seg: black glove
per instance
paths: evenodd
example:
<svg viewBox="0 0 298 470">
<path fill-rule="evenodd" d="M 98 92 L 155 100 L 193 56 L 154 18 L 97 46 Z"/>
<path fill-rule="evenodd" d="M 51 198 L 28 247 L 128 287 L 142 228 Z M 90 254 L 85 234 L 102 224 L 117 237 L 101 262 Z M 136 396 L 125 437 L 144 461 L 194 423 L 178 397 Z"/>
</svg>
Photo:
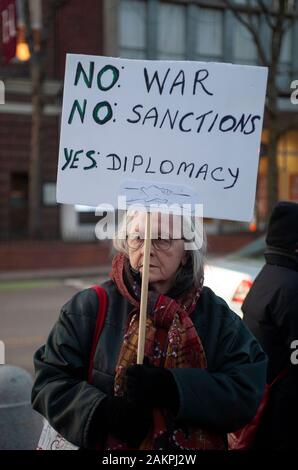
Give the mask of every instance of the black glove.
<svg viewBox="0 0 298 470">
<path fill-rule="evenodd" d="M 152 408 L 140 402 L 136 403 L 131 402 L 125 397 L 116 397 L 115 396 L 105 398 L 100 404 L 104 417 L 104 421 L 106 425 L 106 431 L 130 446 L 137 448 L 147 435 L 153 422 Z"/>
<path fill-rule="evenodd" d="M 127 368 L 126 375 L 126 389 L 128 400 L 135 403 L 142 402 L 142 401 L 153 407 L 170 409 L 172 412 L 177 413 L 179 405 L 179 395 L 177 386 L 173 374 L 167 369 L 160 367 L 149 365 L 147 360 L 145 365 L 134 365 Z"/>
</svg>

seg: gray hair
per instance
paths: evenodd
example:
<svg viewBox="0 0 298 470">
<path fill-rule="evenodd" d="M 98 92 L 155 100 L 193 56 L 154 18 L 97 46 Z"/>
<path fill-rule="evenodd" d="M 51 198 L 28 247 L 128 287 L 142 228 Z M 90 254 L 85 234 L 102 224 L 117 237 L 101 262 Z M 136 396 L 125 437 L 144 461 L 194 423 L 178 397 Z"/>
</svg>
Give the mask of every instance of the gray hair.
<svg viewBox="0 0 298 470">
<path fill-rule="evenodd" d="M 192 270 L 192 274 L 194 285 L 199 286 L 201 285 L 204 274 L 204 267 L 206 256 L 207 247 L 206 236 L 202 220 L 196 217 L 188 215 L 189 216 L 181 215 L 181 225 L 183 228 L 183 233 L 187 235 L 185 238 L 185 251 L 189 252 L 188 259 L 191 261 L 187 263 L 188 269 Z M 136 214 L 137 210 L 133 213 L 124 211 L 118 216 L 118 220 L 120 219 L 119 225 L 113 240 L 113 245 L 115 250 L 123 253 L 129 258 L 129 253 L 127 243 L 127 237 L 131 223 Z M 181 266 L 178 270 L 176 276 L 177 278 L 181 276 L 182 272 L 185 268 Z"/>
</svg>

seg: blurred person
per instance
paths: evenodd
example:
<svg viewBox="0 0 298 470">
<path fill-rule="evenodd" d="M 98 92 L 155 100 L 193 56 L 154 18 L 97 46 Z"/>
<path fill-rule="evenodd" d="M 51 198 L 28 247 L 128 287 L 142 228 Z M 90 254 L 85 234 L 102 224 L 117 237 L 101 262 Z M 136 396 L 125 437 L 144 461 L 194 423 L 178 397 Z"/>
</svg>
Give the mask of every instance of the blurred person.
<svg viewBox="0 0 298 470">
<path fill-rule="evenodd" d="M 267 406 L 256 437 L 255 445 L 256 449 L 278 450 L 298 449 L 298 405 L 297 401 L 298 393 L 298 366 L 291 363 L 292 342 L 298 339 L 298 204 L 291 202 L 279 202 L 274 209 L 269 221 L 266 239 L 267 248 L 265 254 L 266 263 L 257 277 L 242 306 L 244 321 L 258 340 L 268 356 L 268 362 L 267 383 L 271 383 L 278 377 L 271 389 Z"/>
<path fill-rule="evenodd" d="M 33 407 L 47 419 L 54 429 L 69 441 L 83 449 L 93 448 L 108 449 L 162 449 L 166 450 L 193 449 L 227 449 L 226 434 L 243 426 L 254 416 L 264 390 L 266 374 L 266 357 L 258 343 L 237 315 L 230 310 L 226 303 L 203 284 L 205 242 L 200 247 L 195 242 L 192 250 L 185 250 L 185 239 L 174 236 L 175 215 L 170 218 L 169 238 L 163 238 L 159 218 L 152 218 L 152 230 L 157 234 L 151 241 L 147 318 L 144 365 L 136 365 L 141 285 L 144 254 L 145 213 L 136 213 L 126 217 L 114 241 L 117 252 L 112 263 L 111 279 L 103 284 L 108 296 L 108 306 L 104 326 L 95 350 L 92 385 L 87 381 L 90 352 L 96 321 L 98 301 L 95 291 L 90 288 L 78 293 L 62 308 L 59 319 L 52 329 L 46 344 L 35 353 L 34 360 L 36 376 L 32 394 Z M 183 222 L 195 231 L 194 218 L 187 217 Z M 127 236 L 123 236 L 123 227 L 128 227 Z"/>
</svg>

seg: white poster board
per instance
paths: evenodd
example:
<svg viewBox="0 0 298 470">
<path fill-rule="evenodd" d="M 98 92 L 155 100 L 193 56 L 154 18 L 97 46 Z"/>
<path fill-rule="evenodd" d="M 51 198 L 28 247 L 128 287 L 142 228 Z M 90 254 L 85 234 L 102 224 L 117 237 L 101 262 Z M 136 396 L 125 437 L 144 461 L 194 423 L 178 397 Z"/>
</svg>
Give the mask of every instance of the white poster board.
<svg viewBox="0 0 298 470">
<path fill-rule="evenodd" d="M 117 197 L 123 193 L 129 202 L 152 203 L 194 203 L 203 204 L 205 217 L 250 221 L 253 213 L 267 76 L 267 69 L 262 67 L 188 61 L 151 61 L 120 59 L 97 56 L 68 54 L 66 63 L 57 183 L 57 202 L 96 206 L 105 202 L 117 208 Z"/>
</svg>

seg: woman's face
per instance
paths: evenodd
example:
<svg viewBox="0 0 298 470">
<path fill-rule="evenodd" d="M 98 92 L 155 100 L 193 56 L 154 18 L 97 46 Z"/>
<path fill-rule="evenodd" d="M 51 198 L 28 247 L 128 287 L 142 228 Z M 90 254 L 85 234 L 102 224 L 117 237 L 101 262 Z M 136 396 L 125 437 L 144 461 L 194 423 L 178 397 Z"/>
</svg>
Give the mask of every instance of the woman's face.
<svg viewBox="0 0 298 470">
<path fill-rule="evenodd" d="M 155 291 L 166 294 L 174 282 L 176 274 L 180 266 L 185 264 L 187 260 L 187 255 L 184 249 L 184 240 L 180 239 L 172 239 L 173 235 L 173 220 L 175 220 L 175 215 L 170 218 L 169 235 L 170 239 L 167 243 L 164 238 L 160 239 L 161 235 L 160 224 L 160 219 L 156 217 L 152 217 L 152 233 L 155 235 L 151 242 L 149 273 L 149 282 Z M 142 274 L 143 272 L 144 250 L 144 241 L 146 213 L 137 213 L 134 218 L 129 228 L 128 252 L 131 266 Z M 134 242 L 134 234 L 140 234 L 141 243 Z M 157 240 L 156 233 L 159 238 Z"/>
</svg>

